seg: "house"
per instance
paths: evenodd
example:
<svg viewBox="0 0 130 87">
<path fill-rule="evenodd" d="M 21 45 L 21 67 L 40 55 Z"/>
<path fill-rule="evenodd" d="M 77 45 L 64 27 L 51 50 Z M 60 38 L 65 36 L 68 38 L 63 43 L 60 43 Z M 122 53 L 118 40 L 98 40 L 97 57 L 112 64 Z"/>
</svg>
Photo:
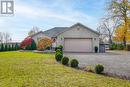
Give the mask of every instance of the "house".
<svg viewBox="0 0 130 87">
<path fill-rule="evenodd" d="M 53 46 L 55 46 L 62 45 L 63 47 L 64 52 L 94 52 L 94 50 L 95 46 L 99 47 L 99 33 L 91 29 L 80 23 L 76 23 L 78 24 L 75 24 L 70 27 L 55 27 L 49 30 L 47 30 L 43 32 L 42 31 L 32 36 L 32 37 L 36 42 L 39 38 L 43 37 L 47 37 L 50 38 L 54 41 Z"/>
<path fill-rule="evenodd" d="M 37 45 L 38 43 L 38 41 L 42 38 L 50 38 L 50 39 L 52 38 L 47 36 L 42 32 L 44 31 L 41 31 L 37 33 L 31 36 L 31 37 L 36 43 Z"/>
</svg>

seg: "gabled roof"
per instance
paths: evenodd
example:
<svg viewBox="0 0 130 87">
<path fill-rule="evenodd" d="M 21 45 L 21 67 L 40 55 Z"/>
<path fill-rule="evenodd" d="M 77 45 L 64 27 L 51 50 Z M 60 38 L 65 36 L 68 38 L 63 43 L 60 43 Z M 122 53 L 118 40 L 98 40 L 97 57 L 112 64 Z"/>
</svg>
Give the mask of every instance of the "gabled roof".
<svg viewBox="0 0 130 87">
<path fill-rule="evenodd" d="M 32 35 L 32 36 L 29 37 L 33 37 L 41 33 L 43 33 L 43 31 L 41 31 L 37 33 Z"/>
<path fill-rule="evenodd" d="M 40 33 L 41 33 L 49 37 L 56 37 L 62 33 L 68 30 L 74 28 L 72 27 L 79 26 L 84 27 L 84 28 L 89 30 L 93 32 L 98 35 L 100 34 L 96 31 L 95 31 L 88 27 L 80 23 L 77 23 L 75 24 L 70 27 L 55 27 L 51 29 L 47 30 L 43 32 L 44 31 L 41 31 L 31 36 L 32 37 L 39 34 Z"/>
<path fill-rule="evenodd" d="M 59 35 L 61 33 L 69 29 L 68 27 L 55 27 L 53 28 L 45 31 L 42 33 L 50 37 L 55 37 Z"/>
<path fill-rule="evenodd" d="M 73 25 L 69 28 L 72 28 L 76 26 L 80 26 L 84 27 L 84 28 L 89 30 L 99 35 L 100 34 L 96 31 L 80 23 L 77 23 Z"/>
</svg>

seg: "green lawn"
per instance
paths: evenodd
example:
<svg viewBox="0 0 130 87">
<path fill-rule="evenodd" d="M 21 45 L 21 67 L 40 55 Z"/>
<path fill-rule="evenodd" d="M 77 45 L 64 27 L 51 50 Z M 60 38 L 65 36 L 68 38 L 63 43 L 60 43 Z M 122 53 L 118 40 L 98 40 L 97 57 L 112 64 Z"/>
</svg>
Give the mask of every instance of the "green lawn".
<svg viewBox="0 0 130 87">
<path fill-rule="evenodd" d="M 78 70 L 73 69 L 56 63 L 54 59 L 54 55 L 48 54 L 40 54 L 28 52 L 1 52 L 0 55 L 0 87 L 130 87 L 130 82 L 125 80 L 117 79 L 94 74 L 92 73 L 88 73 Z"/>
</svg>

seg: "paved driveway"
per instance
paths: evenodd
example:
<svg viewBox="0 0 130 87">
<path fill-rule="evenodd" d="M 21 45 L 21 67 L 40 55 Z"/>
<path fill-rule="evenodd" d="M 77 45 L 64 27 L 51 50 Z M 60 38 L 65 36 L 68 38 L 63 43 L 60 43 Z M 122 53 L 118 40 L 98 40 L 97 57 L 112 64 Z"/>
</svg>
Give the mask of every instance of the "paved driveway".
<svg viewBox="0 0 130 87">
<path fill-rule="evenodd" d="M 108 51 L 110 52 L 102 53 L 96 53 L 98 54 L 94 53 L 65 53 L 65 55 L 70 57 L 71 58 L 77 58 L 75 59 L 79 60 L 79 65 L 80 67 L 84 67 L 88 65 L 96 66 L 94 65 L 99 64 L 103 64 L 105 68 L 105 72 L 111 73 L 115 74 L 120 75 L 130 76 L 130 52 L 122 51 Z"/>
</svg>

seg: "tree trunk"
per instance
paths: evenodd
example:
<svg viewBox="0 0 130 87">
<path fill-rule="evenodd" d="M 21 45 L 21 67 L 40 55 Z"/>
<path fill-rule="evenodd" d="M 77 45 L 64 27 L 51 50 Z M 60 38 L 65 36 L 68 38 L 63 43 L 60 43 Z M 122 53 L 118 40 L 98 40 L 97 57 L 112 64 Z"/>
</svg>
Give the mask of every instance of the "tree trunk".
<svg viewBox="0 0 130 87">
<path fill-rule="evenodd" d="M 123 43 L 126 48 L 126 39 L 124 35 L 123 42 Z"/>
<path fill-rule="evenodd" d="M 123 43 L 126 48 L 126 35 L 128 26 L 127 23 L 127 17 L 126 15 L 124 22 L 125 20 L 125 27 L 124 34 Z"/>
<path fill-rule="evenodd" d="M 113 38 L 109 37 L 109 44 L 110 44 L 114 43 L 112 41 L 112 39 Z"/>
</svg>

